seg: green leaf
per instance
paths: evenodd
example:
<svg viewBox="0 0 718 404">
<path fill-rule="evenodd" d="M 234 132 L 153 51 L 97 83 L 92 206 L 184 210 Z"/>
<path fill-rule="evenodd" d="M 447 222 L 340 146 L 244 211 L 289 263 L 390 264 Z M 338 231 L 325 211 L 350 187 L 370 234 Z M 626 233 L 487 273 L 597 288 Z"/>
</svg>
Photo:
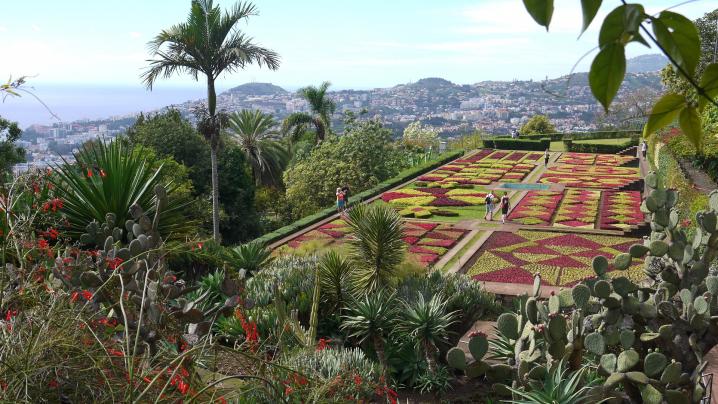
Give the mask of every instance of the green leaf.
<svg viewBox="0 0 718 404">
<path fill-rule="evenodd" d="M 524 5 L 527 10 L 531 16 L 539 25 L 544 26 L 548 30 L 552 17 L 554 9 L 554 0 L 523 0 Z"/>
<path fill-rule="evenodd" d="M 679 118 L 680 127 L 691 143 L 700 151 L 702 148 L 703 134 L 703 130 L 701 122 L 701 118 L 696 107 L 686 107 L 681 112 Z"/>
<path fill-rule="evenodd" d="M 620 43 L 624 45 L 633 41 L 637 41 L 649 46 L 639 33 L 640 25 L 645 17 L 644 9 L 642 5 L 638 4 L 628 4 L 617 7 L 608 14 L 604 20 L 599 33 L 599 45 L 601 48 L 612 43 Z"/>
<path fill-rule="evenodd" d="M 705 90 L 707 96 L 713 99 L 718 95 L 718 63 L 712 63 L 707 66 L 704 71 L 700 82 L 700 86 Z M 708 99 L 704 96 L 699 96 L 699 106 L 702 110 L 708 102 Z"/>
<path fill-rule="evenodd" d="M 694 23 L 682 15 L 668 11 L 662 11 L 658 18 L 652 20 L 653 31 L 656 37 L 657 42 L 661 45 L 667 54 L 685 71 L 692 76 L 695 72 L 701 54 L 699 33 Z"/>
<path fill-rule="evenodd" d="M 646 137 L 653 133 L 670 124 L 677 118 L 681 110 L 687 104 L 684 96 L 677 94 L 668 93 L 661 97 L 654 105 L 648 119 L 643 131 L 643 136 Z"/>
<path fill-rule="evenodd" d="M 592 92 L 597 100 L 601 103 L 607 112 L 613 99 L 617 93 L 624 78 L 626 70 L 625 50 L 624 45 L 617 43 L 613 43 L 604 47 L 595 58 L 592 63 L 589 74 L 589 82 Z"/>
<path fill-rule="evenodd" d="M 582 34 L 588 28 L 595 17 L 602 3 L 602 0 L 581 0 L 582 9 L 583 17 L 583 21 Z"/>
</svg>

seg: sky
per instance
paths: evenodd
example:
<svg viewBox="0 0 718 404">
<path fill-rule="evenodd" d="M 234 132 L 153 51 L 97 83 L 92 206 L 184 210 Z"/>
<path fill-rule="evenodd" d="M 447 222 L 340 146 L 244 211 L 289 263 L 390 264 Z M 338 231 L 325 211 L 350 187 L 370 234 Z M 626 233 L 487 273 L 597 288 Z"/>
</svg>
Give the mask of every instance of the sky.
<svg viewBox="0 0 718 404">
<path fill-rule="evenodd" d="M 276 72 L 252 67 L 219 79 L 223 88 L 251 81 L 270 82 L 292 89 L 329 80 L 335 88 L 361 89 L 392 86 L 426 77 L 442 77 L 460 84 L 489 80 L 540 79 L 565 75 L 581 56 L 597 44 L 598 21 L 578 40 L 582 17 L 578 0 L 557 0 L 552 26 L 548 33 L 528 16 L 520 0 L 390 0 L 339 1 L 335 0 L 255 0 L 259 13 L 240 27 L 259 44 L 277 51 L 281 57 L 281 66 Z M 145 44 L 161 30 L 185 19 L 189 8 L 189 0 L 133 0 L 111 1 L 85 0 L 32 0 L 8 2 L 2 6 L 3 15 L 0 19 L 0 78 L 22 75 L 33 76 L 33 83 L 93 86 L 141 86 L 140 75 L 149 56 Z M 699 0 L 674 9 L 693 19 L 718 6 L 718 0 Z M 159 88 L 197 86 L 187 75 L 159 82 Z M 649 12 L 656 12 L 681 0 L 644 0 Z M 657 52 L 635 44 L 628 48 L 628 56 Z M 619 0 L 605 0 L 599 18 L 619 4 Z M 586 58 L 578 70 L 587 70 L 591 58 Z M 233 4 L 233 0 L 217 1 L 224 7 Z"/>
</svg>

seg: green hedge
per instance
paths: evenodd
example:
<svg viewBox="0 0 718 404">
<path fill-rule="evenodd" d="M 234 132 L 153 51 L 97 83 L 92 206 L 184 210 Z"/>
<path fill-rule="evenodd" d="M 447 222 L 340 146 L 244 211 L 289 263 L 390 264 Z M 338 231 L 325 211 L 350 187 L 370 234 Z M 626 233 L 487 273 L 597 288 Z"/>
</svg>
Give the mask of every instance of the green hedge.
<svg viewBox="0 0 718 404">
<path fill-rule="evenodd" d="M 613 139 L 617 138 L 636 137 L 640 136 L 641 132 L 637 130 L 615 130 L 613 131 L 576 132 L 542 134 L 526 135 L 522 135 L 521 138 L 531 139 L 535 140 L 547 137 L 553 141 L 568 140 L 568 139 L 575 140 Z"/>
<path fill-rule="evenodd" d="M 632 146 L 638 145 L 638 139 L 632 139 L 625 142 L 618 144 L 587 143 L 566 142 L 568 151 L 573 152 L 594 153 L 615 154 Z"/>
<path fill-rule="evenodd" d="M 455 150 L 442 154 L 435 160 L 406 169 L 394 177 L 378 184 L 374 187 L 359 193 L 349 198 L 349 205 L 362 202 L 376 195 L 403 183 L 413 178 L 425 173 L 460 157 L 464 154 L 464 150 Z M 328 207 L 314 214 L 298 220 L 288 225 L 266 234 L 253 241 L 269 244 L 294 233 L 306 227 L 316 223 L 336 213 L 336 207 Z"/>
<path fill-rule="evenodd" d="M 543 151 L 549 148 L 551 142 L 550 138 L 543 138 L 538 140 L 528 139 L 522 139 L 520 138 L 516 139 L 501 137 L 495 137 L 497 138 L 488 139 L 484 142 L 486 147 L 492 147 L 496 149 L 521 150 L 538 151 Z"/>
</svg>

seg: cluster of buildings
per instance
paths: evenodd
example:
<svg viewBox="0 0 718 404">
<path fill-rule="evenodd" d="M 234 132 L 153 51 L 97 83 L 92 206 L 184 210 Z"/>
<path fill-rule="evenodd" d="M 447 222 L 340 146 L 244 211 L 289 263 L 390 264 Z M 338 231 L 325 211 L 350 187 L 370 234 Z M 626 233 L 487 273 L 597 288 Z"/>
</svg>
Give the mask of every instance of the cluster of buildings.
<svg viewBox="0 0 718 404">
<path fill-rule="evenodd" d="M 546 114 L 559 131 L 589 131 L 599 129 L 597 123 L 610 124 L 610 116 L 603 116 L 603 111 L 591 93 L 585 73 L 580 73 L 569 80 L 565 78 L 542 81 L 490 81 L 467 85 L 458 85 L 439 78 L 426 78 L 413 83 L 369 90 L 340 90 L 327 93 L 337 104 L 337 112 L 334 116 L 333 126 L 341 131 L 343 112 L 348 111 L 379 119 L 398 135 L 409 123 L 419 120 L 437 129 L 442 136 L 451 137 L 480 130 L 492 134 L 505 134 L 517 129 L 534 114 Z M 123 132 L 134 122 L 135 117 L 116 117 L 103 120 L 53 124 L 49 126 L 34 125 L 26 130 L 19 144 L 28 151 L 28 163 L 16 168 L 21 171 L 33 166 L 44 166 L 58 162 L 61 157 L 71 159 L 72 151 L 87 141 L 101 137 L 110 139 Z M 234 88 L 218 95 L 218 109 L 231 112 L 243 109 L 257 109 L 274 115 L 278 121 L 295 112 L 309 111 L 309 105 L 298 94 L 267 83 L 249 83 Z M 618 100 L 635 91 L 653 88 L 658 92 L 661 88 L 658 73 L 630 73 L 619 94 Z M 190 120 L 194 120 L 195 110 L 203 105 L 204 99 L 172 105 L 166 108 L 175 108 Z"/>
</svg>

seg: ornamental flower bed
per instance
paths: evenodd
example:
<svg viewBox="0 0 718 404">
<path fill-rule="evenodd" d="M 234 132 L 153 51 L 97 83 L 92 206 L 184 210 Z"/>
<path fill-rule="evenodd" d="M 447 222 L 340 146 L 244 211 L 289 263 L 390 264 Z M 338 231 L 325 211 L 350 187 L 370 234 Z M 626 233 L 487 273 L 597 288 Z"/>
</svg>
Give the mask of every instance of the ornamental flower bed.
<svg viewBox="0 0 718 404">
<path fill-rule="evenodd" d="M 640 211 L 641 199 L 641 195 L 639 191 L 611 191 L 605 193 L 601 209 L 600 228 L 610 230 L 627 230 L 644 222 L 644 214 Z"/>
<path fill-rule="evenodd" d="M 592 229 L 594 228 L 600 202 L 601 192 L 599 191 L 572 189 L 566 189 L 562 202 L 553 220 L 553 225 L 557 227 L 562 227 L 585 228 Z"/>
<path fill-rule="evenodd" d="M 640 179 L 636 177 L 614 176 L 577 175 L 554 173 L 543 173 L 539 181 L 540 183 L 557 184 L 564 184 L 566 187 L 581 188 L 620 189 L 632 185 Z"/>
<path fill-rule="evenodd" d="M 596 156 L 595 165 L 601 165 L 617 167 L 622 166 L 631 162 L 632 162 L 638 158 L 631 156 L 611 154 L 601 154 Z"/>
<path fill-rule="evenodd" d="M 420 263 L 425 266 L 429 266 L 437 261 L 468 233 L 468 230 L 456 228 L 453 224 L 442 224 L 429 222 L 411 221 L 404 221 L 404 241 L 407 245 L 407 254 L 411 255 Z M 345 242 L 350 230 L 345 221 L 340 219 L 330 222 L 291 240 L 285 245 L 291 249 L 296 249 L 308 243 L 312 243 L 317 248 L 329 248 L 340 245 Z"/>
<path fill-rule="evenodd" d="M 536 273 L 540 273 L 543 284 L 551 286 L 571 286 L 581 281 L 595 276 L 591 263 L 594 257 L 598 255 L 605 256 L 609 261 L 618 254 L 627 252 L 630 246 L 641 240 L 624 237 L 520 230 L 514 233 L 504 232 L 494 232 L 478 251 L 479 257 L 473 266 L 468 270 L 468 274 L 478 281 L 531 284 Z M 642 260 L 634 259 L 633 263 L 626 271 L 620 271 L 610 266 L 607 275 L 611 277 L 624 276 L 636 282 L 643 280 L 645 276 L 642 270 Z"/>
<path fill-rule="evenodd" d="M 588 153 L 565 152 L 558 158 L 556 162 L 560 164 L 585 165 L 593 165 L 596 159 L 596 154 Z"/>
<path fill-rule="evenodd" d="M 560 164 L 552 167 L 547 170 L 547 173 L 565 174 L 590 175 L 601 175 L 633 177 L 638 178 L 639 176 L 639 172 L 637 167 L 624 167 L 602 166 L 593 166 L 569 164 Z"/>
<path fill-rule="evenodd" d="M 562 192 L 542 191 L 530 191 L 511 212 L 507 218 L 511 221 L 529 225 L 549 225 L 552 217 L 556 209 L 562 198 Z"/>
</svg>

